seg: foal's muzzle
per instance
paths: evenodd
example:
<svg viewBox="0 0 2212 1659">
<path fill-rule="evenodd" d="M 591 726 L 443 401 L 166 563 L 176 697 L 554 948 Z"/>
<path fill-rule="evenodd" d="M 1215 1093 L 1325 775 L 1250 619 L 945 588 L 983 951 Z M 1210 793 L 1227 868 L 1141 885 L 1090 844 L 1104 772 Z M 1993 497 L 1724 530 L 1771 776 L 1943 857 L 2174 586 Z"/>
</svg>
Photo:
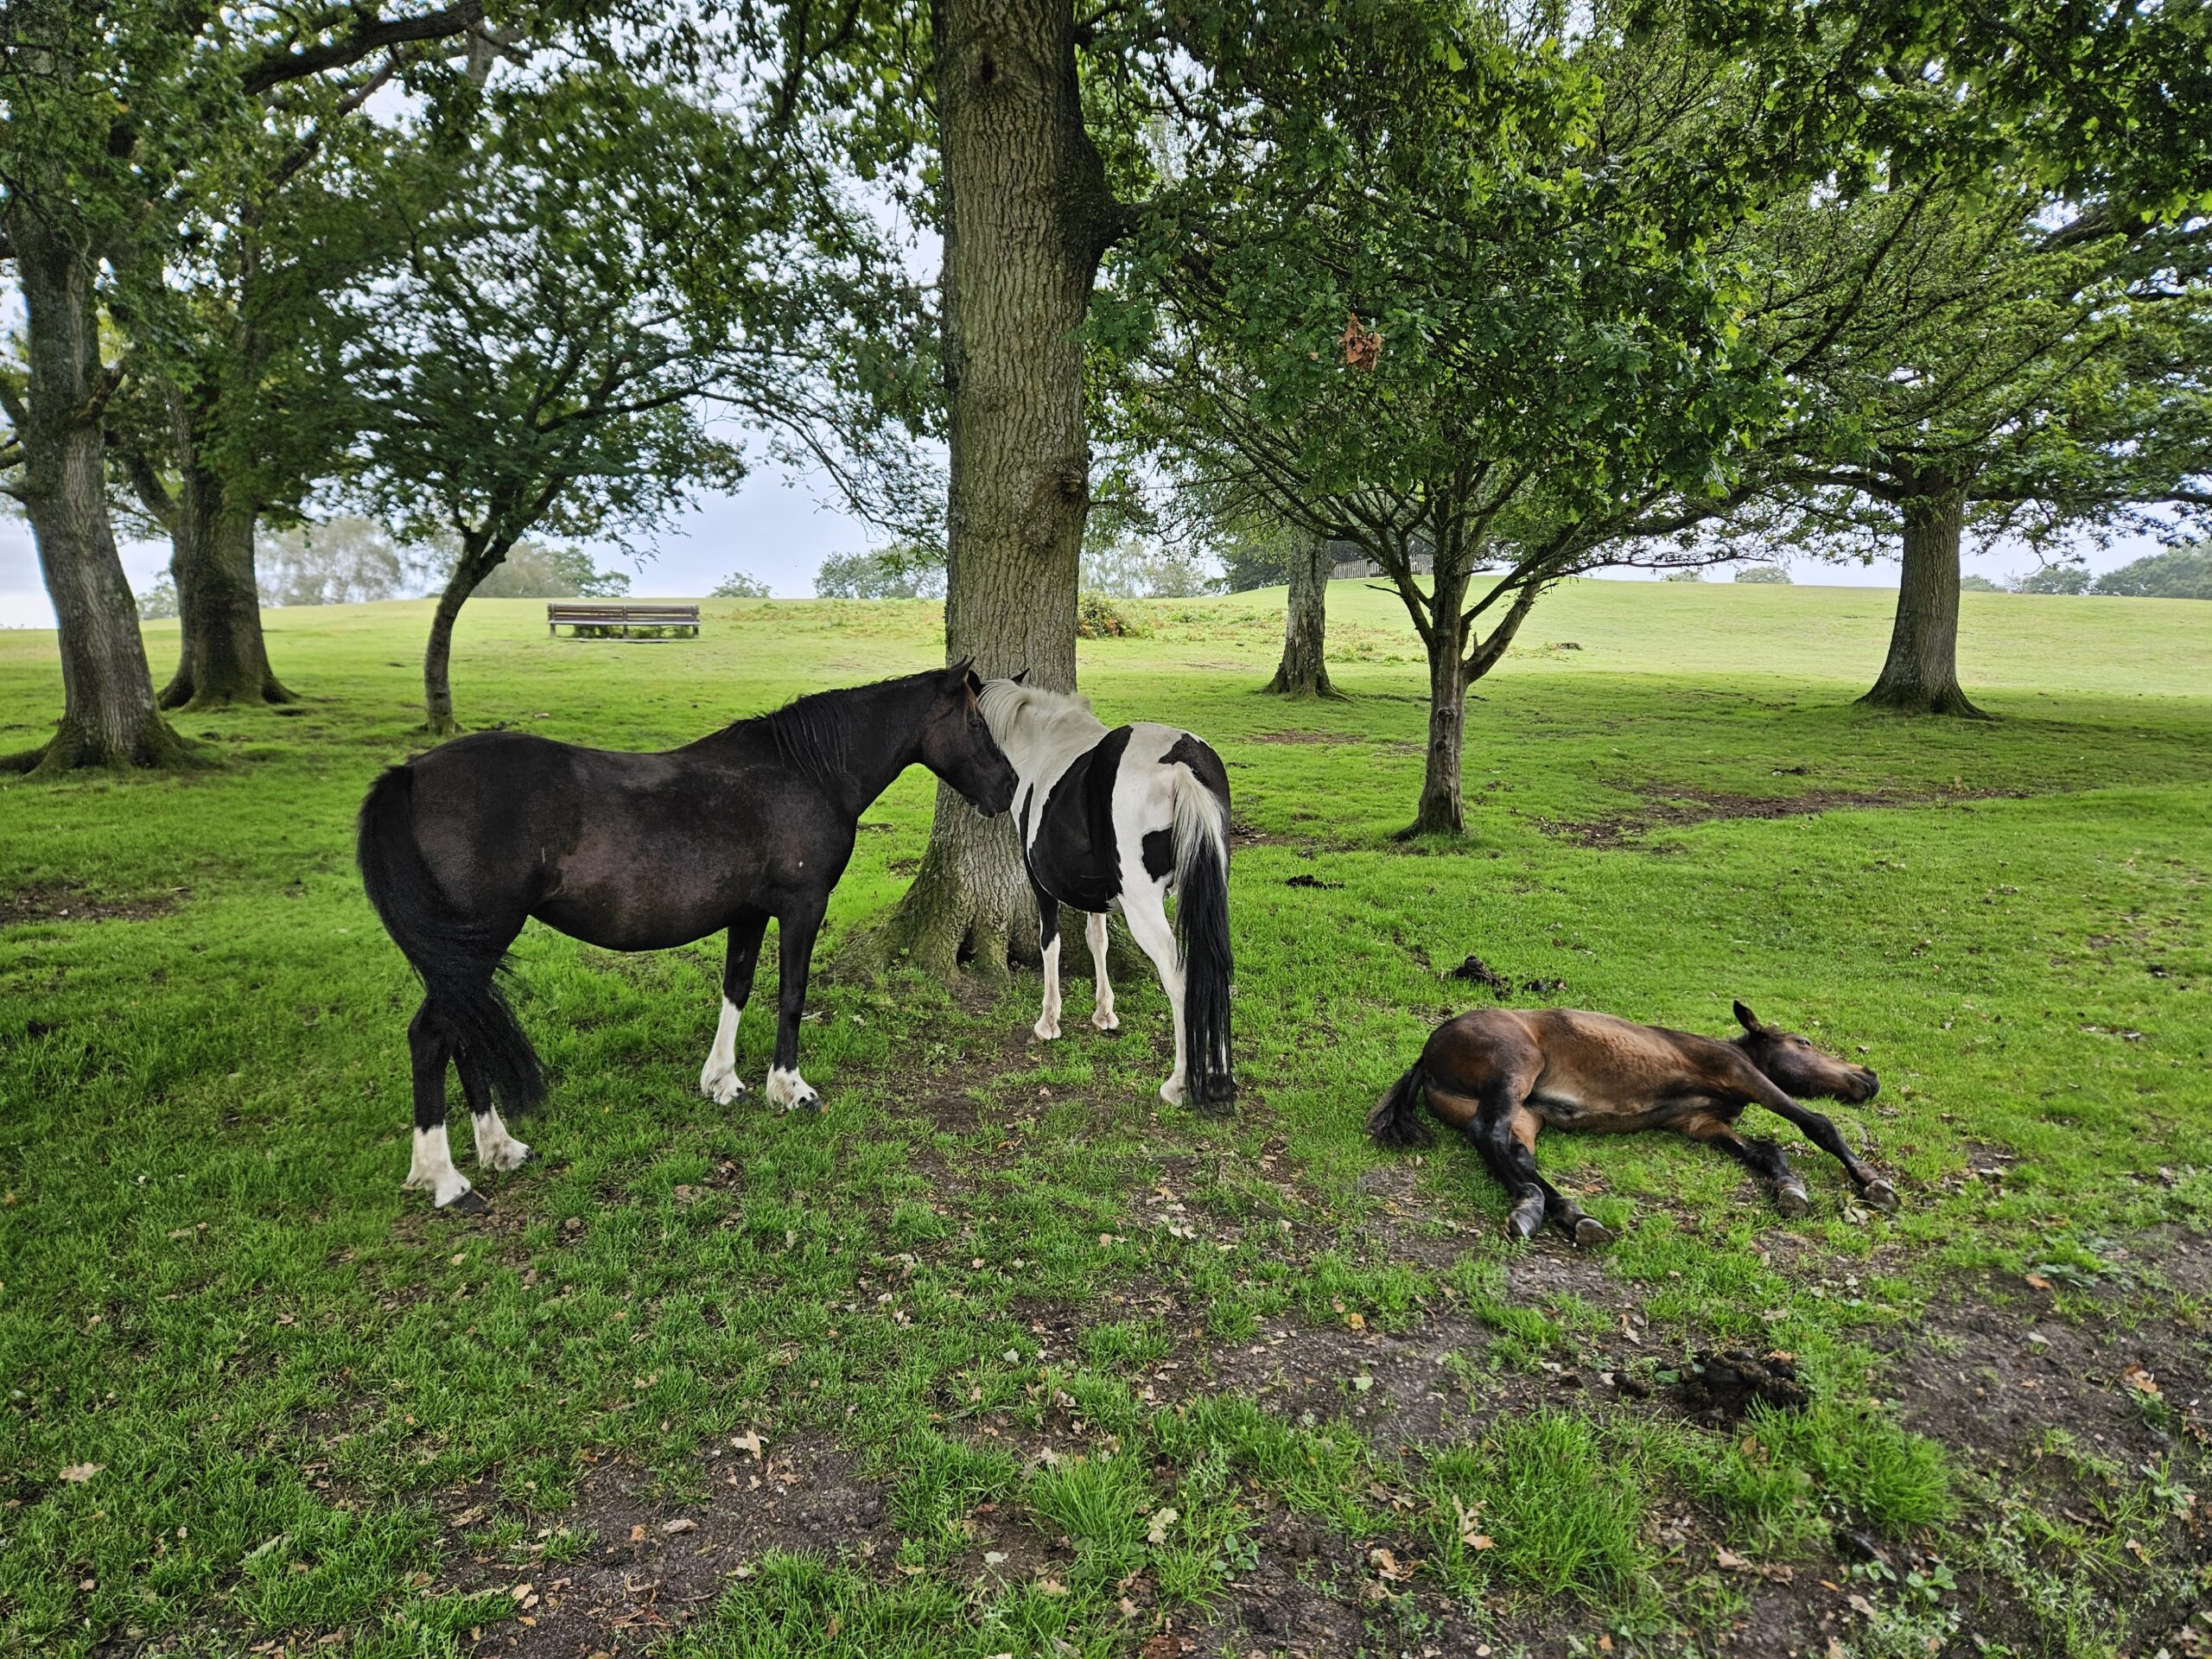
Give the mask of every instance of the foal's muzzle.
<svg viewBox="0 0 2212 1659">
<path fill-rule="evenodd" d="M 1855 1103 L 1863 1103 L 1873 1100 L 1878 1093 L 1879 1085 L 1878 1077 L 1872 1071 L 1862 1069 L 1856 1080 L 1858 1092 L 1853 1096 Z"/>
</svg>

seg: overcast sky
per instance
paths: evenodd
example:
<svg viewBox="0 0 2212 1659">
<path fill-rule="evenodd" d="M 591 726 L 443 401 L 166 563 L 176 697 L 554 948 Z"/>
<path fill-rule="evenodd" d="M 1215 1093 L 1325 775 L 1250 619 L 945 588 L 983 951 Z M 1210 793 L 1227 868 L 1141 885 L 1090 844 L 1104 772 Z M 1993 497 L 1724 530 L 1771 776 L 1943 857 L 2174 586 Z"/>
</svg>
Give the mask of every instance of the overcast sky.
<svg viewBox="0 0 2212 1659">
<path fill-rule="evenodd" d="M 639 596 L 701 597 L 731 571 L 742 570 L 765 580 L 779 597 L 810 595 L 813 575 L 824 556 L 863 549 L 872 541 L 867 527 L 827 505 L 827 492 L 765 460 L 735 496 L 717 496 L 651 541 L 639 538 L 653 554 L 632 575 L 632 592 Z M 51 627 L 54 618 L 40 576 L 27 524 L 17 518 L 0 518 L 0 626 Z M 1799 583 L 1896 586 L 1895 563 L 1834 565 L 1800 561 L 1792 569 Z M 126 544 L 124 563 L 133 588 L 143 588 L 164 571 L 168 556 L 165 543 Z M 2034 567 L 2033 556 L 2018 548 L 1968 556 L 1967 568 L 1999 581 Z M 2107 569 L 2155 549 L 2146 539 L 2088 552 L 2092 569 Z M 630 569 L 620 558 L 610 555 L 602 562 Z M 1624 579 L 1650 579 L 1637 573 L 1621 573 Z"/>
</svg>

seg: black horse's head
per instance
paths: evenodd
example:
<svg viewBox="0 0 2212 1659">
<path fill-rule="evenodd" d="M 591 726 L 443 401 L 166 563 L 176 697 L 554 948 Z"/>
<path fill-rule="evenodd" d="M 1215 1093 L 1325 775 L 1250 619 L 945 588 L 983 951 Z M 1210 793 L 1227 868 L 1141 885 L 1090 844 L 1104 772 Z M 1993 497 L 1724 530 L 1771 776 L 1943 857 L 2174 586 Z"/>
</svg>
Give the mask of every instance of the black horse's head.
<svg viewBox="0 0 2212 1659">
<path fill-rule="evenodd" d="M 977 702 L 982 683 L 965 660 L 936 675 L 935 701 L 924 723 L 920 753 L 921 762 L 986 816 L 996 816 L 1010 809 L 1017 784 L 1016 772 L 992 736 Z"/>
<path fill-rule="evenodd" d="M 1749 1059 L 1778 1087 L 1794 1096 L 1829 1098 L 1853 1103 L 1872 1101 L 1878 1091 L 1878 1081 L 1874 1071 L 1828 1055 L 1802 1036 L 1765 1027 L 1745 1004 L 1737 1001 L 1732 1008 L 1745 1033 L 1735 1041 Z"/>
</svg>

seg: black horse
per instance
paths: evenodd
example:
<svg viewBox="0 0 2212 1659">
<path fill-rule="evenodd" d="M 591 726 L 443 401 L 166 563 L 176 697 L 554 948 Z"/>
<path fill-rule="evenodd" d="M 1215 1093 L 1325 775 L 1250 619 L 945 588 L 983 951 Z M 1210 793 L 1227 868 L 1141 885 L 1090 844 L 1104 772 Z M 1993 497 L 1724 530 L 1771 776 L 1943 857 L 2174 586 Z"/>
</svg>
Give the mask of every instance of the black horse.
<svg viewBox="0 0 2212 1659">
<path fill-rule="evenodd" d="M 524 1111 L 544 1093 L 538 1059 L 495 982 L 506 950 L 529 917 L 603 948 L 637 951 L 682 945 L 728 928 L 721 1019 L 700 1086 L 720 1103 L 744 1091 L 734 1066 L 734 1038 L 769 918 L 780 924 L 779 1023 L 766 1096 L 780 1107 L 819 1107 L 820 1096 L 798 1073 L 798 1037 L 810 957 L 829 896 L 850 858 L 859 816 L 909 764 L 922 763 L 988 816 L 1007 810 L 1017 779 L 978 710 L 979 681 L 964 662 L 951 668 L 809 696 L 668 753 L 610 753 L 499 731 L 462 737 L 381 775 L 364 802 L 358 825 L 358 861 L 372 904 L 426 987 L 410 1030 L 416 1127 L 408 1186 L 430 1189 L 435 1206 L 486 1207 L 453 1164 L 445 1124 L 445 1067 L 454 1063 L 473 1117 L 480 1166 L 514 1169 L 529 1150 L 508 1133 L 497 1106 Z"/>
</svg>

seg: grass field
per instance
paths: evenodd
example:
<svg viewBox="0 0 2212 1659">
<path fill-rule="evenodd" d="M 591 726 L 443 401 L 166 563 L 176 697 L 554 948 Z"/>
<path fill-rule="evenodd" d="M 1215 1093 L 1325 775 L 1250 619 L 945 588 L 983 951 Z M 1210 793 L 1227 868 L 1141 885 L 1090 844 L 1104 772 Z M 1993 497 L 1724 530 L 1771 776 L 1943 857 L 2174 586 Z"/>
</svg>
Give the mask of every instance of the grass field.
<svg viewBox="0 0 2212 1659">
<path fill-rule="evenodd" d="M 833 914 L 804 1042 L 819 1120 L 755 1106 L 772 1022 L 743 1026 L 747 1101 L 717 1109 L 696 1090 L 717 1000 L 721 945 L 619 957 L 533 927 L 517 949 L 517 1002 L 555 1077 L 524 1171 L 480 1179 L 492 1213 L 462 1220 L 406 1193 L 408 976 L 352 871 L 351 817 L 375 771 L 410 752 L 426 604 L 271 613 L 272 655 L 302 707 L 188 720 L 223 764 L 192 776 L 0 784 L 0 1652 L 48 1654 L 885 1656 L 1808 1654 L 2183 1655 L 2212 1651 L 2204 1413 L 2212 1392 L 2212 605 L 1967 594 L 1964 678 L 1999 724 L 1907 723 L 1853 709 L 1886 641 L 1889 595 L 1871 590 L 1580 583 L 1549 598 L 1471 712 L 1465 842 L 1394 844 L 1419 787 L 1425 677 L 1394 599 L 1337 584 L 1331 668 L 1350 702 L 1292 705 L 1255 694 L 1279 647 L 1279 593 L 1141 607 L 1145 637 L 1084 645 L 1081 672 L 1103 716 L 1178 721 L 1211 738 L 1232 768 L 1240 1116 L 1224 1126 L 1159 1104 L 1169 1043 L 1157 983 L 1121 976 L 1122 1034 L 1033 1044 L 1034 976 L 996 994 L 866 975 L 838 949 L 896 898 L 923 845 L 929 780 L 910 772 L 870 814 Z M 1620 1236 L 1604 1249 L 1503 1243 L 1501 1198 L 1465 1148 L 1377 1154 L 1361 1120 L 1438 1019 L 1491 995 L 1442 975 L 1471 952 L 1522 988 L 1514 995 L 1720 1033 L 1734 997 L 1882 1072 L 1879 1101 L 1834 1115 L 1904 1197 L 1894 1218 L 1857 1208 L 1837 1167 L 1775 1122 L 1815 1194 L 1811 1217 L 1783 1222 L 1733 1163 L 1672 1138 L 1546 1139 L 1543 1166 Z M 710 601 L 696 645 L 548 642 L 534 602 L 473 604 L 454 653 L 459 716 L 611 747 L 664 747 L 804 690 L 911 671 L 937 660 L 932 606 Z M 0 632 L 0 749 L 35 742 L 60 701 L 50 635 Z M 1700 1356 L 1789 1354 L 1807 1401 L 1745 1403 Z"/>
</svg>

